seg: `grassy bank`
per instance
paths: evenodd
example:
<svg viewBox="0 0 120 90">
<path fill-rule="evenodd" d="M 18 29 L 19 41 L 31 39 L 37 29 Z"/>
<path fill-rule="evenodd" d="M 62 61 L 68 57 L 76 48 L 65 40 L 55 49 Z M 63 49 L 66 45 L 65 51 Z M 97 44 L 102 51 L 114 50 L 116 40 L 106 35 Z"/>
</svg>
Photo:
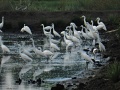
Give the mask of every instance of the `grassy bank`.
<svg viewBox="0 0 120 90">
<path fill-rule="evenodd" d="M 120 10 L 120 4 L 119 0 L 103 0 L 105 1 L 101 0 L 0 0 L 0 10 L 26 10 L 30 11 L 28 10 L 33 11 L 72 11 L 87 10 Z"/>
</svg>

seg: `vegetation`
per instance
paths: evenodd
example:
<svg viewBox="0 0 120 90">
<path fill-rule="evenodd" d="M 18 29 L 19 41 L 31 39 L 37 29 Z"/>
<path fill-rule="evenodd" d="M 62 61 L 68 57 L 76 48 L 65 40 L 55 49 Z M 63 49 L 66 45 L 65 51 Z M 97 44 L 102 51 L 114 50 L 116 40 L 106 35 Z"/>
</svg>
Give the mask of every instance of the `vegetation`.
<svg viewBox="0 0 120 90">
<path fill-rule="evenodd" d="M 115 61 L 115 62 L 109 65 L 107 71 L 107 77 L 113 81 L 114 82 L 118 82 L 120 79 L 120 62 Z"/>
<path fill-rule="evenodd" d="M 103 0 L 0 0 L 0 10 L 24 10 L 33 11 L 31 10 L 38 11 L 71 11 L 86 10 L 120 10 L 120 4 L 119 0 L 104 0 L 104 3 Z"/>
</svg>

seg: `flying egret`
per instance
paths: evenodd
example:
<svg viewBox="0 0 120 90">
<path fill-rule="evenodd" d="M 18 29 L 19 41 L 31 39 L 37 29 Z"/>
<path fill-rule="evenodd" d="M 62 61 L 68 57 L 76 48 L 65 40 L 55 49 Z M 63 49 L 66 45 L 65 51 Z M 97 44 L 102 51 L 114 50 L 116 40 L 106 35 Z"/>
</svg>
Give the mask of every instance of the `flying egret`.
<svg viewBox="0 0 120 90">
<path fill-rule="evenodd" d="M 24 26 L 21 30 L 21 32 L 24 32 L 25 31 L 31 35 L 32 35 L 31 29 L 27 26 L 24 24 Z"/>
<path fill-rule="evenodd" d="M 0 29 L 2 29 L 4 24 L 4 16 L 2 16 L 2 22 L 0 24 Z"/>
<path fill-rule="evenodd" d="M 1 35 L 0 38 L 0 44 L 4 55 L 4 53 L 9 53 L 10 52 L 9 48 L 5 45 L 3 43 Z"/>
</svg>

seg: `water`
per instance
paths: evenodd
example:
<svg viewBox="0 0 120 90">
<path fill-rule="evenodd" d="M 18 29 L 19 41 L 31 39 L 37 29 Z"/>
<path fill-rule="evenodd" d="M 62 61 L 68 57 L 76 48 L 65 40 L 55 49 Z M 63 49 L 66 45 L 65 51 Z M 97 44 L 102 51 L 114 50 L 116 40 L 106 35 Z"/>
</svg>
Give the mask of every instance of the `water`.
<svg viewBox="0 0 120 90">
<path fill-rule="evenodd" d="M 55 52 L 54 56 L 53 56 L 51 61 L 50 59 L 47 63 L 47 59 L 45 57 L 37 56 L 32 52 L 31 52 L 33 55 L 32 59 L 34 60 L 31 62 L 25 62 L 20 56 L 18 52 L 18 48 L 17 44 L 22 42 L 19 41 L 25 41 L 27 46 L 33 45 L 31 44 L 33 43 L 29 40 L 29 36 L 24 35 L 20 37 L 19 36 L 21 35 L 15 35 L 14 33 L 14 36 L 10 34 L 3 36 L 3 40 L 5 45 L 8 46 L 11 51 L 10 54 L 7 54 L 3 55 L 1 50 L 0 59 L 1 63 L 0 72 L 1 72 L 0 77 L 0 90 L 50 90 L 50 87 L 55 83 L 70 79 L 75 76 L 77 77 L 79 75 L 80 78 L 80 72 L 84 71 L 84 70 L 86 66 L 86 61 L 81 58 L 80 60 L 80 57 L 75 50 L 70 53 L 69 52 L 65 52 L 65 48 L 62 48 L 60 52 Z M 35 41 L 35 45 L 38 47 L 39 46 L 43 46 L 45 40 L 42 39 L 44 39 L 43 35 L 40 39 L 36 38 L 40 35 L 33 35 Z M 45 82 L 40 86 L 35 85 L 37 84 L 28 84 L 28 80 L 33 79 L 40 78 L 39 77 Z M 19 77 L 22 79 L 22 83 L 19 85 L 15 83 L 16 79 L 17 81 Z M 93 68 L 93 64 L 89 64 L 88 68 Z M 100 58 L 99 56 L 98 59 Z M 27 39 L 24 39 L 25 38 Z M 82 75 L 81 76 L 82 78 Z"/>
</svg>

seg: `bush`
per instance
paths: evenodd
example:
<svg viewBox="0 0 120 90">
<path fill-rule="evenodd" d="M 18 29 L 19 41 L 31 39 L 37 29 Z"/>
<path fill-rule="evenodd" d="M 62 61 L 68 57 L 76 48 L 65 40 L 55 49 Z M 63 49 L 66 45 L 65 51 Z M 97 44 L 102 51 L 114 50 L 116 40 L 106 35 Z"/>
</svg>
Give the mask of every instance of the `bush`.
<svg viewBox="0 0 120 90">
<path fill-rule="evenodd" d="M 114 82 L 118 82 L 120 79 L 120 63 L 115 61 L 115 62 L 109 65 L 107 71 L 107 77 L 113 81 Z"/>
</svg>

